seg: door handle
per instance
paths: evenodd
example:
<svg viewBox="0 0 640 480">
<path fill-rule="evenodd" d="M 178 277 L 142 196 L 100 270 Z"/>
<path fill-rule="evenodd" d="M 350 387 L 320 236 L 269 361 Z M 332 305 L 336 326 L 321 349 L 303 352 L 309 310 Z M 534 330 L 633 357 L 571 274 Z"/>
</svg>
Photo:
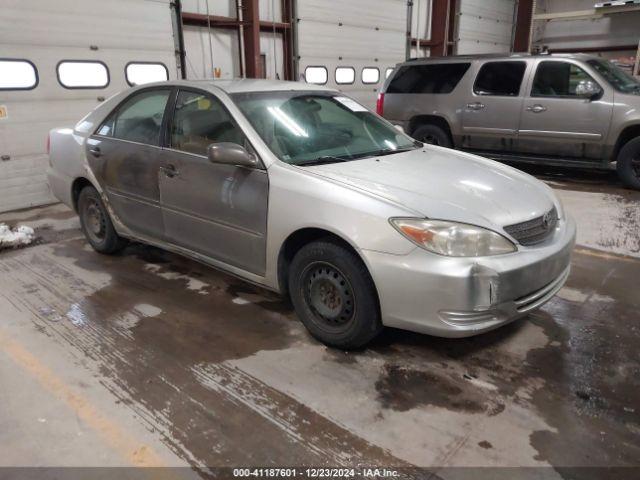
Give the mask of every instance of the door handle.
<svg viewBox="0 0 640 480">
<path fill-rule="evenodd" d="M 485 108 L 485 106 L 483 103 L 479 102 L 474 102 L 476 103 L 468 103 L 466 106 L 467 109 L 472 110 L 480 110 Z"/>
<path fill-rule="evenodd" d="M 94 157 L 99 157 L 102 155 L 101 150 L 98 146 L 97 146 L 90 148 L 89 151 Z"/>
<path fill-rule="evenodd" d="M 535 105 L 526 107 L 526 110 L 535 113 L 541 113 L 547 111 L 547 109 L 545 106 L 538 104 Z"/>
<path fill-rule="evenodd" d="M 179 173 L 175 166 L 173 164 L 169 164 L 165 166 L 161 166 L 160 169 L 164 174 L 166 176 L 170 178 L 172 178 L 179 175 Z"/>
</svg>

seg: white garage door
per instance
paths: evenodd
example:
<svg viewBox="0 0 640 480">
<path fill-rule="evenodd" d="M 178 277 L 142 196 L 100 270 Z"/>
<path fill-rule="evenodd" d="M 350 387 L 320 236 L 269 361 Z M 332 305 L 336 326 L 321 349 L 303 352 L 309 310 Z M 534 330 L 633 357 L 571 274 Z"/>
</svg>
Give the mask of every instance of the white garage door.
<svg viewBox="0 0 640 480">
<path fill-rule="evenodd" d="M 0 212 L 48 203 L 54 200 L 49 193 L 45 176 L 47 166 L 46 143 L 49 129 L 56 127 L 72 126 L 100 102 L 128 86 L 127 80 L 140 83 L 154 79 L 177 78 L 169 0 L 59 0 L 53 1 L 31 0 L 2 0 L 0 11 L 0 158 Z"/>
<path fill-rule="evenodd" d="M 389 69 L 399 62 L 403 61 L 405 56 L 405 37 L 407 13 L 406 0 L 354 0 L 339 2 L 332 0 L 304 0 L 297 3 L 299 21 L 298 26 L 298 39 L 299 73 L 308 82 L 323 84 L 344 91 L 370 108 L 374 108 L 378 92 Z"/>
<path fill-rule="evenodd" d="M 459 0 L 456 50 L 456 54 L 502 53 L 506 53 L 511 50 L 515 4 L 516 0 Z"/>
</svg>

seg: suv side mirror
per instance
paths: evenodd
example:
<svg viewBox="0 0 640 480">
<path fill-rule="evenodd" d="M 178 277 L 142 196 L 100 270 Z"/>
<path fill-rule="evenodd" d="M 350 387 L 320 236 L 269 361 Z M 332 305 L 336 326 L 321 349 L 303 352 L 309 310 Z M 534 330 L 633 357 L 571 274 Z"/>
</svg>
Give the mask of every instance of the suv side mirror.
<svg viewBox="0 0 640 480">
<path fill-rule="evenodd" d="M 598 84 L 591 80 L 581 80 L 576 87 L 576 95 L 583 98 L 587 99 L 592 100 L 596 99 L 602 92 L 602 88 Z"/>
<path fill-rule="evenodd" d="M 210 162 L 217 164 L 223 164 L 255 168 L 259 166 L 259 163 L 255 156 L 251 154 L 242 146 L 238 144 L 230 142 L 211 143 L 207 149 L 207 156 Z"/>
</svg>

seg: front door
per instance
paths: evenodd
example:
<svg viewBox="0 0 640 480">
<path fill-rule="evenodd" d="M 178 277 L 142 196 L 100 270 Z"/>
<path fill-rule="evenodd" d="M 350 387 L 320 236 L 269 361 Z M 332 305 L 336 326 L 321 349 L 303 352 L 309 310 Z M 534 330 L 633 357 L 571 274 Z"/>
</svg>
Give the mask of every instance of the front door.
<svg viewBox="0 0 640 480">
<path fill-rule="evenodd" d="M 595 160 L 602 158 L 605 138 L 608 132 L 613 105 L 612 91 L 603 90 L 600 96 L 592 99 L 579 96 L 581 82 L 597 82 L 580 66 L 570 61 L 562 60 L 540 60 L 537 66 L 536 73 L 522 108 L 518 148 L 523 153 L 572 159 Z"/>
<path fill-rule="evenodd" d="M 463 114 L 463 148 L 473 150 L 500 152 L 513 150 L 517 142 L 520 115 L 523 99 L 521 93 L 523 81 L 527 68 L 527 62 L 520 60 L 516 61 L 492 61 L 483 63 L 477 74 L 472 90 L 461 107 Z"/>
<path fill-rule="evenodd" d="M 172 89 L 150 89 L 135 93 L 117 108 L 87 141 L 86 152 L 90 167 L 104 191 L 110 204 L 118 218 L 134 233 L 155 238 L 162 238 L 163 228 L 158 179 L 161 154 L 160 141 L 164 112 Z"/>
<path fill-rule="evenodd" d="M 168 146 L 164 151 L 160 179 L 160 187 L 165 233 L 168 241 L 193 251 L 259 275 L 265 273 L 267 212 L 269 185 L 266 170 L 211 163 L 207 157 L 207 148 L 211 143 L 232 142 L 251 148 L 243 133 L 221 101 L 212 95 L 201 91 L 181 89 L 177 95 L 174 113 L 169 125 Z"/>
</svg>

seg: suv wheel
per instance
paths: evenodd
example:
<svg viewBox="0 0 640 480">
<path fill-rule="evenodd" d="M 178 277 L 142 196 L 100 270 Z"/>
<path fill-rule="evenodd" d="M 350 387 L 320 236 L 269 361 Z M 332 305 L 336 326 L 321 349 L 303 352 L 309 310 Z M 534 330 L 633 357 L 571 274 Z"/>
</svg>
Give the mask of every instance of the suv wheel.
<svg viewBox="0 0 640 480">
<path fill-rule="evenodd" d="M 640 190 L 640 137 L 632 140 L 625 144 L 624 146 L 620 151 L 617 158 L 617 172 L 622 181 L 629 187 Z"/>
<path fill-rule="evenodd" d="M 344 349 L 351 349 L 361 347 L 375 337 L 382 329 L 375 286 L 364 263 L 351 251 L 337 243 L 328 240 L 313 242 L 303 247 L 294 257 L 289 272 L 289 286 L 292 302 L 298 315 L 305 326 L 314 337 L 327 345 Z"/>
<path fill-rule="evenodd" d="M 106 209 L 97 191 L 94 187 L 88 186 L 81 190 L 78 200 L 78 211 L 82 230 L 93 249 L 100 253 L 109 254 L 115 253 L 122 249 L 126 244 L 126 240 L 117 235 Z"/>
<path fill-rule="evenodd" d="M 413 131 L 412 136 L 415 139 L 425 143 L 448 148 L 452 148 L 452 143 L 447 132 L 441 128 L 435 125 L 428 124 L 419 126 Z"/>
</svg>

